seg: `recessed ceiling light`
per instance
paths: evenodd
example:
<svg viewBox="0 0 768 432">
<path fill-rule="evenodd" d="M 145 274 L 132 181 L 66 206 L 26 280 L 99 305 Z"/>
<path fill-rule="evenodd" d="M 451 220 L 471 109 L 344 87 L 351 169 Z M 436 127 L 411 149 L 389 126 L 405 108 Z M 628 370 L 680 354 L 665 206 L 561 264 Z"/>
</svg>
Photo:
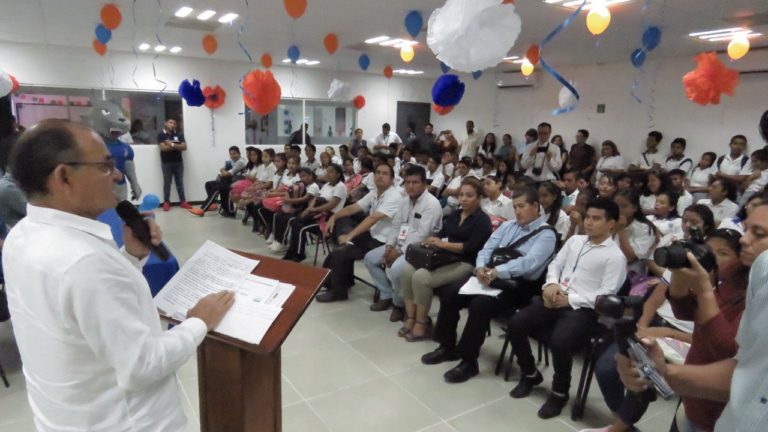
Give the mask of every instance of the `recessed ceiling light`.
<svg viewBox="0 0 768 432">
<path fill-rule="evenodd" d="M 379 45 L 384 46 L 393 46 L 398 44 L 402 41 L 399 39 L 390 39 L 379 43 Z"/>
<path fill-rule="evenodd" d="M 150 48 L 150 44 L 146 43 L 141 43 L 138 47 L 139 50 L 144 51 Z"/>
<path fill-rule="evenodd" d="M 291 63 L 291 59 L 285 58 L 287 59 L 282 60 L 282 63 Z"/>
<path fill-rule="evenodd" d="M 205 10 L 204 12 L 200 13 L 197 17 L 198 20 L 205 21 L 209 19 L 215 15 L 217 11 L 211 10 Z"/>
<path fill-rule="evenodd" d="M 394 73 L 399 74 L 412 75 L 416 75 L 423 74 L 424 72 L 420 70 L 400 69 L 398 69 L 393 71 Z"/>
<path fill-rule="evenodd" d="M 502 59 L 505 61 L 510 61 L 515 60 L 520 58 L 517 56 L 509 56 Z"/>
<path fill-rule="evenodd" d="M 517 59 L 512 61 L 512 63 L 518 64 L 522 64 L 526 62 L 528 60 L 525 58 L 521 58 L 523 59 Z"/>
<path fill-rule="evenodd" d="M 410 46 L 412 47 L 418 45 L 418 42 L 411 40 L 402 40 L 402 39 L 395 45 L 392 46 L 395 48 L 402 48 L 405 46 Z"/>
<path fill-rule="evenodd" d="M 376 44 L 390 39 L 390 37 L 388 36 L 380 36 L 372 38 L 365 40 L 366 45 L 367 44 Z"/>
<path fill-rule="evenodd" d="M 314 60 L 310 60 L 312 61 L 307 61 L 306 64 L 307 66 L 311 66 L 315 65 L 320 64 L 320 61 Z"/>
<path fill-rule="evenodd" d="M 175 12 L 175 16 L 180 18 L 184 18 L 188 16 L 189 14 L 193 12 L 193 8 L 185 6 L 180 8 Z"/>
<path fill-rule="evenodd" d="M 238 14 L 232 13 L 227 13 L 217 20 L 221 23 L 229 23 L 235 20 L 238 16 Z"/>
<path fill-rule="evenodd" d="M 167 48 L 163 45 L 157 45 L 156 47 L 155 45 L 154 51 L 158 52 L 162 52 Z"/>
<path fill-rule="evenodd" d="M 590 10 L 593 6 L 597 5 L 602 6 L 609 6 L 617 4 L 626 3 L 632 0 L 587 0 L 586 4 L 582 10 Z M 583 2 L 583 0 L 543 0 L 545 4 L 550 4 L 574 9 L 578 8 Z"/>
<path fill-rule="evenodd" d="M 182 48 L 177 46 L 174 46 L 169 50 L 170 52 L 175 54 L 181 52 L 182 50 Z"/>
<path fill-rule="evenodd" d="M 754 32 L 751 29 L 743 27 L 736 27 L 730 28 L 689 33 L 689 36 L 702 40 L 712 42 L 729 41 L 738 36 L 743 36 L 748 38 L 760 36 L 763 34 Z"/>
<path fill-rule="evenodd" d="M 296 64 L 304 64 L 308 62 L 308 60 L 306 59 L 300 59 L 296 61 Z"/>
</svg>

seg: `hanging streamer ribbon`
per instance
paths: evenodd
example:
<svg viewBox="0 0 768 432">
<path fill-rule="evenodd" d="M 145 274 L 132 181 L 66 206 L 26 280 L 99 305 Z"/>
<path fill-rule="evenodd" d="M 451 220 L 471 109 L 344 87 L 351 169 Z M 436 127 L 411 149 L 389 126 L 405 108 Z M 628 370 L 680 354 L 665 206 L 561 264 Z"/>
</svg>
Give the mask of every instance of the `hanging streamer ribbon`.
<svg viewBox="0 0 768 432">
<path fill-rule="evenodd" d="M 639 86 L 639 81 L 636 73 L 633 78 L 633 83 L 631 89 L 630 94 L 638 103 L 642 104 L 642 101 L 637 94 L 637 90 Z M 649 0 L 644 0 L 642 11 L 642 27 L 644 32 L 647 27 L 647 21 L 646 23 L 647 12 L 649 4 Z M 634 57 L 644 56 L 646 51 L 645 46 L 643 46 L 637 54 L 633 54 Z M 640 75 L 644 75 L 644 71 L 641 65 L 636 68 L 640 71 Z M 632 64 L 637 62 L 632 58 Z"/>
<path fill-rule="evenodd" d="M 244 0 L 246 8 L 246 15 L 244 18 L 243 23 L 240 27 L 237 34 L 238 45 L 251 64 L 253 63 L 252 57 L 242 40 L 242 36 L 246 28 L 247 22 L 250 15 L 249 10 L 249 5 L 248 0 Z M 250 73 L 251 69 L 249 66 L 249 70 L 243 75 L 242 74 L 238 81 L 238 85 L 241 90 L 241 92 L 246 93 L 250 97 L 255 99 L 255 96 L 250 93 L 242 84 L 245 77 Z M 213 112 L 211 112 L 212 132 L 214 130 L 213 121 Z M 245 111 L 238 114 L 244 115 Z M 215 141 L 214 144 L 215 147 Z"/>
<path fill-rule="evenodd" d="M 138 52 L 136 49 L 136 30 L 137 24 L 136 13 L 135 9 L 137 0 L 133 0 L 132 5 L 133 30 L 132 33 L 132 49 L 135 59 L 135 64 L 131 76 L 132 81 L 134 84 L 137 90 L 140 88 L 138 83 L 135 78 L 138 67 Z"/>
<path fill-rule="evenodd" d="M 547 35 L 540 45 L 540 61 L 542 68 L 555 78 L 558 82 L 568 89 L 574 96 L 576 100 L 574 104 L 565 108 L 556 109 L 552 111 L 552 115 L 561 115 L 572 111 L 577 107 L 580 96 L 577 90 L 555 70 L 549 65 L 546 62 L 544 58 L 544 49 L 549 42 L 562 31 L 571 24 L 573 20 L 577 17 L 587 3 L 587 0 L 583 0 L 582 4 L 560 24 L 551 32 Z"/>
<path fill-rule="evenodd" d="M 168 83 L 158 78 L 157 73 L 156 65 L 156 61 L 159 57 L 159 53 L 153 57 L 152 64 L 153 76 L 155 81 L 162 84 L 163 86 L 158 95 L 156 100 L 159 100 L 161 94 L 166 90 Z M 158 5 L 159 9 L 158 19 L 156 25 L 156 31 L 155 35 L 156 39 L 160 45 L 163 45 L 159 35 L 159 31 L 162 17 L 163 11 L 161 0 L 157 0 Z"/>
</svg>

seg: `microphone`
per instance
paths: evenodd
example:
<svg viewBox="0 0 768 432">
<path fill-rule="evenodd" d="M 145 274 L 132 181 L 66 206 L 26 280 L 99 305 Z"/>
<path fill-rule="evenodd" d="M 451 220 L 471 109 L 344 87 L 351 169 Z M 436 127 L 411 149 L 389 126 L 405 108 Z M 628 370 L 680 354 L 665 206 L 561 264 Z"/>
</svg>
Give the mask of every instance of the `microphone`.
<svg viewBox="0 0 768 432">
<path fill-rule="evenodd" d="M 151 243 L 151 235 L 149 226 L 146 222 L 141 214 L 135 206 L 129 201 L 125 200 L 118 203 L 116 210 L 117 214 L 125 223 L 139 240 L 162 260 L 165 261 L 169 259 L 170 253 L 164 244 L 155 245 Z"/>
</svg>

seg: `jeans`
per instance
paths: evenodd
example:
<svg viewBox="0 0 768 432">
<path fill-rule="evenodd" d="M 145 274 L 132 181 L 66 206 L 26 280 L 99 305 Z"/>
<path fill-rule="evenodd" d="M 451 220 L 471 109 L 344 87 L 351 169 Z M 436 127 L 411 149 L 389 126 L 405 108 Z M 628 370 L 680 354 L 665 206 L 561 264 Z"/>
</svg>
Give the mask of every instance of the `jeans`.
<svg viewBox="0 0 768 432">
<path fill-rule="evenodd" d="M 597 380 L 604 399 L 609 408 L 621 421 L 627 425 L 633 425 L 639 421 L 646 411 L 650 402 L 650 395 L 646 393 L 640 394 L 626 391 L 617 370 L 617 365 L 614 357 L 618 351 L 618 345 L 615 343 L 611 343 L 600 356 L 595 367 L 595 376 Z"/>
<path fill-rule="evenodd" d="M 379 290 L 381 300 L 391 299 L 394 305 L 400 307 L 404 307 L 404 301 L 399 291 L 399 283 L 401 274 L 405 263 L 405 255 L 401 255 L 393 262 L 391 266 L 385 270 L 382 266 L 384 265 L 384 253 L 386 246 L 380 246 L 368 252 L 364 258 L 364 263 L 374 281 L 374 283 Z"/>
<path fill-rule="evenodd" d="M 181 202 L 186 202 L 184 191 L 183 179 L 184 167 L 183 162 L 170 162 L 161 164 L 163 176 L 163 188 L 164 202 L 170 202 L 170 192 L 171 182 L 175 179 L 177 193 Z"/>
</svg>

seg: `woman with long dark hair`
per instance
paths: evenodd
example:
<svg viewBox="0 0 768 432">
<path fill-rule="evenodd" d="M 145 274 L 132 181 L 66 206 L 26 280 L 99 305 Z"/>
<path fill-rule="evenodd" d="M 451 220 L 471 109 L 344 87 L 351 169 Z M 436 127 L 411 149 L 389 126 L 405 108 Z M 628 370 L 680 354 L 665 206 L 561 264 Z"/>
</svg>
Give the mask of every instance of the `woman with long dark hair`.
<svg viewBox="0 0 768 432">
<path fill-rule="evenodd" d="M 619 208 L 620 216 L 614 230 L 614 239 L 626 257 L 629 271 L 642 275 L 647 274 L 646 260 L 650 258 L 660 238 L 657 228 L 642 211 L 639 201 L 640 196 L 639 191 L 631 190 L 619 190 L 613 198 Z"/>
<path fill-rule="evenodd" d="M 497 141 L 495 133 L 488 133 L 485 137 L 483 143 L 482 143 L 477 155 L 481 155 L 485 157 L 493 157 L 496 151 L 497 145 Z"/>
<path fill-rule="evenodd" d="M 561 209 L 562 203 L 562 190 L 552 182 L 544 182 L 539 185 L 539 195 L 540 213 L 545 219 L 546 223 L 555 228 L 559 236 L 561 241 L 567 236 L 570 226 L 570 220 L 567 214 Z"/>
</svg>

